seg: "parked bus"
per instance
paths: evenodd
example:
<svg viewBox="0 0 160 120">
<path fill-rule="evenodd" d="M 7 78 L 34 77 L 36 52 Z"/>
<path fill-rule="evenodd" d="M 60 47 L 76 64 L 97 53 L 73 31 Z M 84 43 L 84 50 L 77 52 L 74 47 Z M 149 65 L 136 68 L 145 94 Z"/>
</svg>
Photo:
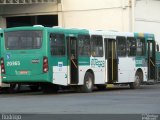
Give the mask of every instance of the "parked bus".
<svg viewBox="0 0 160 120">
<path fill-rule="evenodd" d="M 140 87 L 140 83 L 148 80 L 147 64 L 146 60 L 146 56 L 148 52 L 146 46 L 144 51 L 143 41 L 135 39 L 135 33 L 108 32 L 110 31 L 92 31 L 84 29 L 68 29 L 56 27 L 51 28 L 40 26 L 34 26 L 32 27 L 24 27 L 8 28 L 4 30 L 4 35 L 5 39 L 1 42 L 3 44 L 1 49 L 2 53 L 1 62 L 1 66 L 5 66 L 1 68 L 3 82 L 13 84 L 27 84 L 31 86 L 41 86 L 44 92 L 58 91 L 59 86 L 66 87 L 70 87 L 74 88 L 79 91 L 84 92 L 92 92 L 94 86 L 96 86 L 100 89 L 105 89 L 107 84 L 129 84 L 131 88 L 136 88 Z M 151 56 L 147 58 L 152 59 Z"/>
<path fill-rule="evenodd" d="M 160 56 L 159 43 L 157 41 L 156 46 L 156 76 L 157 82 L 160 82 Z"/>
<path fill-rule="evenodd" d="M 135 33 L 135 38 L 137 39 L 137 51 L 138 49 L 137 53 L 138 59 L 140 54 L 141 58 L 142 61 L 140 62 L 142 63 L 141 65 L 145 67 L 145 71 L 147 74 L 148 75 L 142 77 L 147 77 L 144 79 L 147 79 L 147 82 L 153 82 L 151 83 L 155 82 L 156 78 L 156 45 L 155 41 L 154 34 L 146 33 Z M 140 49 L 138 46 L 141 46 Z"/>
<path fill-rule="evenodd" d="M 5 84 L 2 82 L 1 71 L 0 72 L 0 90 L 3 90 L 5 88 L 9 88 L 11 86 L 9 84 Z M 3 36 L 4 38 L 3 33 L 3 31 L 0 27 L 0 50 L 1 48 L 1 43 L 3 40 Z M 0 52 L 0 58 L 1 56 L 1 50 Z M 1 69 L 1 65 L 0 67 Z M 3 67 L 3 66 L 2 65 L 2 67 Z"/>
<path fill-rule="evenodd" d="M 0 29 L 0 49 L 1 47 L 1 40 L 3 36 L 3 32 L 1 28 Z M 1 74 L 1 70 L 0 72 L 0 88 L 2 87 L 2 83 Z M 0 55 L 1 57 L 1 53 L 0 51 Z M 1 66 L 0 65 L 0 67 L 1 67 Z"/>
</svg>

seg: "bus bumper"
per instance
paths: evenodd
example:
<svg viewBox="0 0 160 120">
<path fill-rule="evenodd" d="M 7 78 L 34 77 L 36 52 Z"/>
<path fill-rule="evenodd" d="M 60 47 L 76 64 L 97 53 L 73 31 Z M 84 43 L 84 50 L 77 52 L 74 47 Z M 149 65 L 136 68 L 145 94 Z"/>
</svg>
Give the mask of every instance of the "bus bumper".
<svg viewBox="0 0 160 120">
<path fill-rule="evenodd" d="M 10 84 L 2 83 L 0 83 L 0 88 L 5 88 L 10 87 Z"/>
<path fill-rule="evenodd" d="M 2 82 L 5 83 L 29 83 L 32 82 L 30 83 L 34 82 L 32 83 L 43 82 L 52 82 L 52 79 L 50 79 L 49 74 L 42 74 L 40 75 L 31 75 L 33 76 L 25 75 L 20 75 L 12 76 L 2 75 Z"/>
</svg>

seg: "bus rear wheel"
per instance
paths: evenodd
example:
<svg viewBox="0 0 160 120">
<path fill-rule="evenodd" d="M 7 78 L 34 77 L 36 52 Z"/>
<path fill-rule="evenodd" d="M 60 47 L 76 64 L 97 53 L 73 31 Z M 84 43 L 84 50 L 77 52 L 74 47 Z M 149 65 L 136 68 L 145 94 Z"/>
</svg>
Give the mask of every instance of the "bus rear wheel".
<svg viewBox="0 0 160 120">
<path fill-rule="evenodd" d="M 140 88 L 141 81 L 140 78 L 139 74 L 137 74 L 136 73 L 134 82 L 130 83 L 130 88 L 132 89 L 136 89 Z"/>
<path fill-rule="evenodd" d="M 15 93 L 20 91 L 21 84 L 15 83 L 11 83 L 9 88 L 8 89 L 9 93 Z"/>
<path fill-rule="evenodd" d="M 93 91 L 93 83 L 94 85 L 93 80 L 93 74 L 92 74 L 89 72 L 88 71 L 85 75 L 84 79 L 84 83 L 82 87 L 82 92 L 88 93 Z"/>
</svg>

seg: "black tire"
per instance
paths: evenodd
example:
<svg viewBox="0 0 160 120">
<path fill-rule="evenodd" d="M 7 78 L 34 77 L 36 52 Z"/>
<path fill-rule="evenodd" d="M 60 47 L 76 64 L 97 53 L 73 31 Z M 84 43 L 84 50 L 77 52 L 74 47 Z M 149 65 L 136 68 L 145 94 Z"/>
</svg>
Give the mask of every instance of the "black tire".
<svg viewBox="0 0 160 120">
<path fill-rule="evenodd" d="M 21 84 L 11 83 L 9 88 L 8 89 L 9 93 L 15 93 L 20 91 Z"/>
<path fill-rule="evenodd" d="M 130 88 L 132 89 L 136 89 L 140 88 L 141 82 L 140 76 L 141 75 L 137 74 L 136 73 L 134 82 L 130 83 Z"/>
<path fill-rule="evenodd" d="M 84 83 L 82 87 L 82 92 L 87 93 L 89 93 L 93 91 L 93 83 L 94 85 L 93 80 L 94 82 L 93 78 L 93 74 L 92 74 L 89 72 L 88 71 L 85 75 L 84 79 Z"/>
</svg>

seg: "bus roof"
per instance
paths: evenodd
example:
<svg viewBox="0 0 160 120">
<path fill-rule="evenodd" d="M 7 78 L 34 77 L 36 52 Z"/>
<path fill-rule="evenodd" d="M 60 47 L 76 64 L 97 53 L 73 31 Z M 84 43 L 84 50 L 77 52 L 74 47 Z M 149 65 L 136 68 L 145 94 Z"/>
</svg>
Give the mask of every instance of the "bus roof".
<svg viewBox="0 0 160 120">
<path fill-rule="evenodd" d="M 45 30 L 51 32 L 60 32 L 68 34 L 85 34 L 89 33 L 88 30 L 84 29 L 69 28 L 55 27 L 49 27 L 35 26 L 26 26 L 24 27 L 17 27 L 7 28 L 3 30 L 6 32 L 14 31 L 25 30 Z"/>
<path fill-rule="evenodd" d="M 115 38 L 117 36 L 121 36 L 130 37 L 134 37 L 134 33 L 128 32 L 123 32 L 111 31 L 107 31 L 99 30 L 95 31 L 91 30 L 89 31 L 91 35 L 102 35 L 107 38 Z"/>
<path fill-rule="evenodd" d="M 2 30 L 4 29 L 0 28 L 0 32 L 4 31 Z"/>
<path fill-rule="evenodd" d="M 14 31 L 25 30 L 42 30 L 50 32 L 55 32 L 67 34 L 67 35 L 72 36 L 72 34 L 84 34 L 97 35 L 101 35 L 106 38 L 116 38 L 116 36 L 135 37 L 133 36 L 138 37 L 144 37 L 148 40 L 154 40 L 154 34 L 150 33 L 143 33 L 133 32 L 135 33 L 129 32 L 123 32 L 113 31 L 97 30 L 91 30 L 76 28 L 65 28 L 57 26 L 53 27 L 44 27 L 40 25 L 35 25 L 37 26 L 30 26 L 18 27 L 14 27 L 10 28 L 0 29 L 0 31 L 3 31 L 4 29 L 4 32 Z"/>
<path fill-rule="evenodd" d="M 155 38 L 154 39 L 154 34 L 152 33 L 140 33 L 136 32 L 134 33 L 135 37 L 143 37 L 147 40 L 154 40 Z"/>
</svg>

